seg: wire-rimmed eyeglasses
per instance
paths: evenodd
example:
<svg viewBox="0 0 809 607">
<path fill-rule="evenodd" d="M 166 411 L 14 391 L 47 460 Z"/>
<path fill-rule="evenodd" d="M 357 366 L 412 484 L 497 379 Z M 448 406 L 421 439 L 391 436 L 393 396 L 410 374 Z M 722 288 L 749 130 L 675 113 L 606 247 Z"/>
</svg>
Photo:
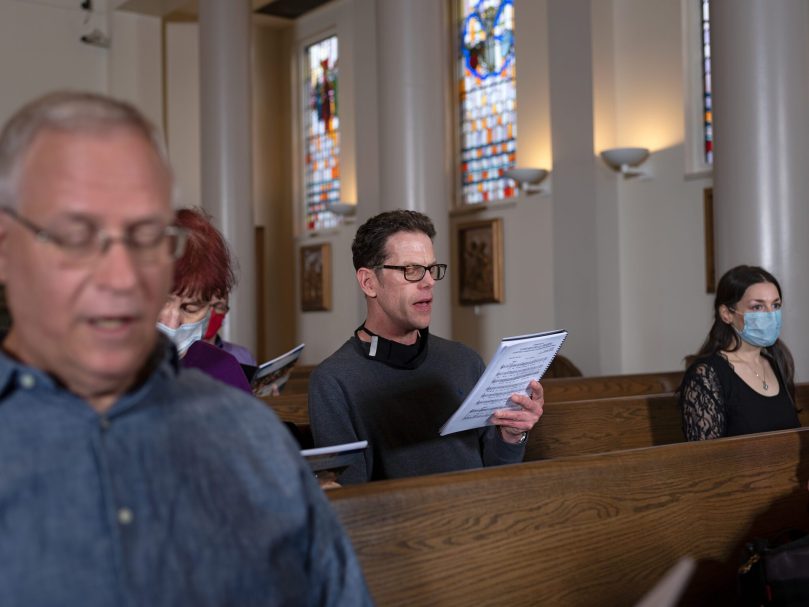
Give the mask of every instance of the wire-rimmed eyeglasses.
<svg viewBox="0 0 809 607">
<path fill-rule="evenodd" d="M 64 223 L 59 230 L 45 229 L 8 207 L 2 207 L 0 210 L 31 232 L 41 242 L 52 244 L 56 247 L 71 261 L 78 263 L 91 261 L 104 254 L 115 241 L 120 241 L 138 263 L 152 263 L 180 258 L 183 253 L 188 233 L 182 228 L 153 220 L 142 221 L 128 226 L 121 236 L 112 236 L 89 220 L 77 218 Z"/>
<path fill-rule="evenodd" d="M 446 274 L 447 264 L 433 264 L 429 266 L 414 264 L 401 266 L 399 265 L 382 265 L 377 268 L 400 270 L 403 274 L 405 279 L 410 282 L 420 282 L 428 271 L 433 280 L 442 280 Z"/>
</svg>

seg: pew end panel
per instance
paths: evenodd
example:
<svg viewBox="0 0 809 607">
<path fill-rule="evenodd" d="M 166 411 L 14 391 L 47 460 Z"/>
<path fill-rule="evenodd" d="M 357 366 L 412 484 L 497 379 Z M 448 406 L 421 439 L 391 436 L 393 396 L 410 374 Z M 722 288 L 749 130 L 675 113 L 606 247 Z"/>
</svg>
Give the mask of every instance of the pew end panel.
<svg viewBox="0 0 809 607">
<path fill-rule="evenodd" d="M 481 604 L 534 605 L 632 605 L 681 557 L 689 554 L 699 562 L 683 604 L 733 604 L 733 584 L 743 543 L 752 536 L 769 536 L 786 527 L 803 527 L 807 522 L 809 463 L 809 429 L 564 458 L 502 467 L 347 487 L 328 494 L 353 542 L 378 605 L 454 605 Z"/>
</svg>

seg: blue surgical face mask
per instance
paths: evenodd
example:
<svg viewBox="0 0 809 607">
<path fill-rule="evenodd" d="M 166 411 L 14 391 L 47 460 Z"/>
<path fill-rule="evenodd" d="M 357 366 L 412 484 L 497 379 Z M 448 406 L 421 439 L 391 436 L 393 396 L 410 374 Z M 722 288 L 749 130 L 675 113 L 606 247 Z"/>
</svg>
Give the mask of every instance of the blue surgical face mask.
<svg viewBox="0 0 809 607">
<path fill-rule="evenodd" d="M 780 335 L 781 323 L 781 309 L 768 312 L 745 312 L 743 316 L 744 320 L 744 325 L 742 331 L 737 331 L 739 337 L 746 342 L 754 346 L 761 347 L 767 347 L 773 345 Z"/>
<path fill-rule="evenodd" d="M 181 358 L 194 342 L 203 338 L 206 329 L 210 318 L 211 312 L 210 307 L 205 316 L 201 320 L 191 323 L 183 324 L 176 328 L 169 327 L 162 323 L 157 322 L 157 328 L 169 338 L 175 345 Z"/>
</svg>

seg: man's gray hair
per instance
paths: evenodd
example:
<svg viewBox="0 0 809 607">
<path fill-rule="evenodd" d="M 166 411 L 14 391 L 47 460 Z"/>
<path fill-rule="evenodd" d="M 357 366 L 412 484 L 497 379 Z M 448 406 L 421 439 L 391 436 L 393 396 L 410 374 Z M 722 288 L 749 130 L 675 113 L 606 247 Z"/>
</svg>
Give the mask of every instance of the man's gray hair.
<svg viewBox="0 0 809 607">
<path fill-rule="evenodd" d="M 154 124 L 131 104 L 98 93 L 71 91 L 58 91 L 31 101 L 14 114 L 0 132 L 0 205 L 16 207 L 18 195 L 17 189 L 22 159 L 39 133 L 48 130 L 79 133 L 105 133 L 118 128 L 128 128 L 142 135 L 156 152 L 173 184 L 172 172 L 164 140 Z M 176 206 L 177 197 L 172 186 L 172 206 Z"/>
</svg>

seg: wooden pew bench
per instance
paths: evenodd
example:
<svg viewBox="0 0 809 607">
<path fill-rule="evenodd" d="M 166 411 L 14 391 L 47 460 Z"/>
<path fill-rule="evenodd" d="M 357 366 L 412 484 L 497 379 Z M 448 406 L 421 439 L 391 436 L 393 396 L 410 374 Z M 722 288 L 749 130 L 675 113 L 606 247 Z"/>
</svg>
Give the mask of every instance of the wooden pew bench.
<svg viewBox="0 0 809 607">
<path fill-rule="evenodd" d="M 545 402 L 557 402 L 575 400 L 591 400 L 597 398 L 607 398 L 671 392 L 677 388 L 683 372 L 664 372 L 658 373 L 595 377 L 586 377 L 547 379 L 542 382 L 545 392 Z M 304 367 L 300 371 L 295 367 L 287 385 L 280 397 L 268 397 L 264 399 L 279 415 L 285 421 L 301 424 L 308 424 L 307 398 L 308 376 L 313 367 Z"/>
<path fill-rule="evenodd" d="M 597 398 L 609 398 L 670 393 L 676 390 L 682 378 L 682 371 L 656 373 L 567 378 L 547 378 L 541 382 L 545 390 L 546 402 L 559 402 L 577 400 L 591 400 Z M 295 367 L 282 396 L 294 394 L 299 395 L 307 393 L 309 376 L 314 366 Z M 798 385 L 798 391 L 803 390 L 809 395 L 809 384 Z"/>
<path fill-rule="evenodd" d="M 550 378 L 542 381 L 546 402 L 555 402 L 579 400 L 591 400 L 597 398 L 607 398 L 657 394 L 674 392 L 678 388 L 683 376 L 683 371 L 667 372 L 568 378 Z"/>
<path fill-rule="evenodd" d="M 681 417 L 676 396 L 670 393 L 647 396 L 637 396 L 564 402 L 546 402 L 542 419 L 529 436 L 526 452 L 525 461 L 669 444 L 684 441 L 681 426 Z M 290 421 L 302 427 L 305 432 L 308 427 L 307 396 L 303 394 L 283 394 L 278 397 L 269 397 L 264 399 L 284 421 Z M 797 384 L 796 389 L 796 401 L 800 410 L 799 417 L 803 426 L 809 426 L 809 384 Z"/>
<path fill-rule="evenodd" d="M 543 416 L 530 434 L 526 448 L 525 461 L 595 453 L 675 443 L 685 441 L 677 397 L 673 394 L 662 394 L 651 396 L 638 396 L 567 402 L 547 402 L 544 407 Z"/>
<path fill-rule="evenodd" d="M 809 428 L 772 433 L 526 463 L 511 466 L 351 486 L 328 494 L 354 545 L 378 605 L 496 605 L 631 606 L 681 557 L 688 554 L 698 561 L 697 569 L 682 605 L 733 605 L 735 576 L 744 542 L 754 536 L 768 537 L 788 527 L 807 526 L 809 463 Z"/>
<path fill-rule="evenodd" d="M 530 434 L 526 448 L 525 461 L 662 445 L 685 441 L 678 400 L 675 394 L 661 394 L 650 396 L 639 396 L 566 402 L 547 402 L 541 420 Z M 796 401 L 802 426 L 809 426 L 809 384 L 799 384 L 796 388 Z"/>
<path fill-rule="evenodd" d="M 300 425 L 309 425 L 308 406 L 308 395 L 305 393 L 284 393 L 275 397 L 270 396 L 262 397 L 261 400 L 271 407 L 281 420 L 294 423 Z"/>
</svg>

